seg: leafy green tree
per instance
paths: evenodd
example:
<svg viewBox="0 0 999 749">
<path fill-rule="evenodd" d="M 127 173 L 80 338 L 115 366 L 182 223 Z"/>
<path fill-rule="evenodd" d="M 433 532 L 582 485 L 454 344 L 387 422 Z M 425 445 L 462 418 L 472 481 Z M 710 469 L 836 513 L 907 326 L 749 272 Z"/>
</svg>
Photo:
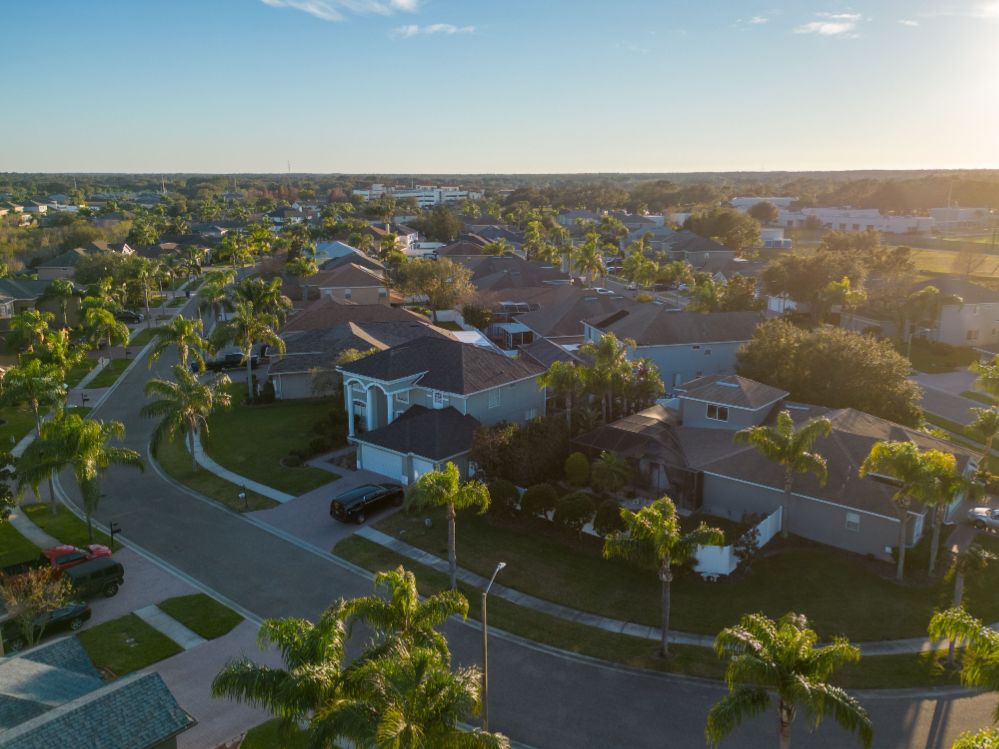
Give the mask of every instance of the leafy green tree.
<svg viewBox="0 0 999 749">
<path fill-rule="evenodd" d="M 251 304 L 256 311 L 272 316 L 278 326 L 282 324 L 293 306 L 291 300 L 281 292 L 282 283 L 280 278 L 273 278 L 269 282 L 259 277 L 252 277 L 241 280 L 233 289 L 232 300 L 234 306 L 242 302 Z"/>
<path fill-rule="evenodd" d="M 625 529 L 605 537 L 602 556 L 607 559 L 619 557 L 634 564 L 656 570 L 661 586 L 661 601 L 662 619 L 660 655 L 666 657 L 669 653 L 669 640 L 671 597 L 671 587 L 674 567 L 686 564 L 693 560 L 698 546 L 723 544 L 724 533 L 701 522 L 693 531 L 683 533 L 674 503 L 667 495 L 635 512 L 622 507 L 621 514 Z"/>
<path fill-rule="evenodd" d="M 763 713 L 771 706 L 774 694 L 777 700 L 778 736 L 780 749 L 788 749 L 791 744 L 791 728 L 799 710 L 806 711 L 815 727 L 827 716 L 831 716 L 843 729 L 856 735 L 864 749 L 871 746 L 873 730 L 869 716 L 861 704 L 842 689 L 829 683 L 830 676 L 840 667 L 860 660 L 860 651 L 844 638 L 837 637 L 828 645 L 817 647 L 818 637 L 803 615 L 788 613 L 776 621 L 758 613 L 743 616 L 739 625 L 722 630 L 716 638 L 715 650 L 719 657 L 727 658 L 726 681 L 730 693 L 711 708 L 707 719 L 706 734 L 709 745 L 716 746 L 741 723 Z"/>
<path fill-rule="evenodd" d="M 428 240 L 449 243 L 454 241 L 458 236 L 461 230 L 461 223 L 455 215 L 448 207 L 441 205 L 435 207 L 425 215 L 416 221 L 413 225 L 425 235 Z"/>
<path fill-rule="evenodd" d="M 475 508 L 482 515 L 488 508 L 490 499 L 487 487 L 481 482 L 476 480 L 462 481 L 460 474 L 454 463 L 449 461 L 445 469 L 441 471 L 432 471 L 424 474 L 408 489 L 406 497 L 406 507 L 419 511 L 428 508 L 445 507 L 448 523 L 448 554 L 450 583 L 452 591 L 457 589 L 456 523 L 457 510 Z"/>
<path fill-rule="evenodd" d="M 9 620 L 16 623 L 19 633 L 9 644 L 9 650 L 13 652 L 32 647 L 39 641 L 43 633 L 43 626 L 38 623 L 42 615 L 66 604 L 73 592 L 72 584 L 68 577 L 60 575 L 53 567 L 42 567 L 29 570 L 21 574 L 7 576 L 0 574 L 0 598 L 6 607 Z M 4 652 L 2 634 L 0 634 L 0 657 Z"/>
<path fill-rule="evenodd" d="M 108 357 L 113 359 L 113 348 L 114 344 L 127 345 L 130 339 L 130 332 L 126 324 L 117 320 L 110 310 L 98 307 L 92 307 L 86 310 L 84 318 L 84 328 L 90 341 L 96 348 L 106 341 L 108 348 Z"/>
<path fill-rule="evenodd" d="M 410 261 L 400 270 L 398 284 L 403 293 L 412 296 L 425 296 L 432 311 L 433 323 L 437 322 L 438 310 L 455 308 L 459 304 L 473 296 L 474 288 L 471 282 L 472 273 L 470 269 L 446 258 L 436 261 L 418 259 Z"/>
<path fill-rule="evenodd" d="M 777 206 L 768 201 L 762 201 L 750 207 L 747 211 L 748 215 L 764 226 L 774 222 L 779 218 L 779 210 Z"/>
<path fill-rule="evenodd" d="M 228 388 L 231 379 L 225 374 L 212 376 L 203 382 L 183 364 L 173 367 L 175 380 L 151 379 L 145 385 L 146 395 L 157 399 L 141 407 L 141 414 L 146 417 L 161 418 L 151 436 L 151 446 L 154 453 L 165 440 L 172 441 L 179 435 L 184 438 L 192 458 L 192 469 L 197 471 L 197 461 L 195 457 L 195 441 L 199 428 L 206 436 L 209 432 L 208 419 L 215 410 L 228 408 L 232 403 Z"/>
<path fill-rule="evenodd" d="M 983 729 L 974 733 L 968 732 L 964 732 L 959 735 L 956 741 L 952 744 L 951 749 L 999 749 L 999 729 Z"/>
<path fill-rule="evenodd" d="M 685 223 L 683 227 L 702 236 L 714 239 L 736 252 L 741 252 L 759 245 L 761 236 L 759 223 L 753 218 L 737 210 L 729 208 L 716 208 L 709 211 L 692 214 Z"/>
<path fill-rule="evenodd" d="M 577 248 L 573 261 L 576 271 L 588 278 L 588 283 L 591 287 L 595 280 L 605 274 L 605 269 L 602 251 L 599 244 L 599 235 L 594 232 L 588 232 L 584 238 L 583 244 Z"/>
<path fill-rule="evenodd" d="M 555 361 L 550 365 L 548 370 L 537 380 L 540 388 L 549 390 L 554 397 L 562 399 L 565 404 L 565 416 L 568 429 L 572 432 L 574 404 L 581 393 L 583 383 L 581 372 L 572 362 Z"/>
<path fill-rule="evenodd" d="M 784 472 L 782 534 L 784 538 L 788 538 L 790 525 L 790 507 L 795 475 L 801 473 L 813 473 L 823 485 L 827 478 L 826 459 L 812 449 L 819 436 L 829 436 L 832 427 L 831 422 L 824 417 L 811 419 L 797 428 L 788 410 L 782 410 L 778 415 L 776 425 L 758 425 L 739 430 L 734 436 L 734 442 L 751 445 L 771 461 L 781 466 Z"/>
<path fill-rule="evenodd" d="M 981 435 L 984 443 L 980 465 L 985 469 L 988 465 L 992 450 L 992 444 L 999 431 L 999 408 L 992 406 L 986 409 L 980 408 L 970 408 L 975 417 L 969 428 Z"/>
<path fill-rule="evenodd" d="M 10 318 L 8 326 L 9 333 L 7 337 L 8 350 L 18 353 L 24 352 L 33 353 L 36 347 L 42 345 L 49 330 L 49 324 L 55 319 L 51 313 L 41 312 L 36 309 L 26 309 Z"/>
<path fill-rule="evenodd" d="M 200 371 L 204 371 L 205 363 L 203 352 L 209 350 L 210 344 L 201 334 L 204 323 L 200 320 L 191 320 L 179 315 L 172 319 L 165 325 L 154 329 L 156 336 L 155 343 L 149 355 L 149 367 L 167 350 L 171 347 L 176 347 L 180 364 L 186 370 L 190 358 L 197 364 Z"/>
<path fill-rule="evenodd" d="M 866 273 L 866 268 L 861 258 L 855 253 L 842 253 L 825 251 L 807 255 L 793 254 L 782 254 L 767 264 L 761 275 L 762 286 L 768 294 L 790 297 L 796 304 L 805 306 L 815 322 L 820 322 L 824 296 L 828 294 L 829 284 L 842 281 L 844 277 L 850 280 L 851 288 L 862 288 Z"/>
<path fill-rule="evenodd" d="M 285 343 L 277 331 L 277 322 L 272 313 L 258 310 L 251 301 L 236 301 L 234 307 L 234 311 L 230 318 L 218 325 L 213 333 L 213 348 L 217 349 L 230 342 L 240 348 L 247 370 L 247 382 L 248 402 L 252 403 L 255 399 L 253 383 L 252 361 L 254 345 L 265 344 L 283 355 L 286 348 Z"/>
</svg>

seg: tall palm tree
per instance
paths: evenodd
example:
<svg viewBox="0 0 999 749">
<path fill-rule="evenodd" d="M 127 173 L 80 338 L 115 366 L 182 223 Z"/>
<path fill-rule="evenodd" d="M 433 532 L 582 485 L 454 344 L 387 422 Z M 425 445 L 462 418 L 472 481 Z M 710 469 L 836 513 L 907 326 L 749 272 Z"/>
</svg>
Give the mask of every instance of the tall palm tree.
<svg viewBox="0 0 999 749">
<path fill-rule="evenodd" d="M 36 309 L 26 309 L 10 318 L 8 328 L 10 332 L 8 339 L 8 346 L 19 352 L 34 352 L 35 347 L 42 344 L 49 329 L 49 324 L 54 320 L 54 316 L 47 312 L 41 312 Z"/>
<path fill-rule="evenodd" d="M 182 315 L 178 315 L 170 320 L 167 324 L 154 329 L 157 336 L 156 341 L 149 355 L 149 367 L 170 347 L 174 345 L 177 349 L 180 365 L 187 370 L 189 358 L 196 362 L 200 371 L 204 371 L 205 367 L 203 352 L 210 348 L 210 344 L 201 334 L 204 323 L 200 320 L 189 320 Z"/>
<path fill-rule="evenodd" d="M 253 347 L 258 343 L 265 344 L 280 353 L 285 352 L 285 343 L 276 330 L 276 320 L 270 313 L 258 311 L 250 301 L 236 301 L 234 314 L 213 332 L 214 344 L 232 343 L 238 346 L 243 355 L 247 370 L 248 401 L 252 403 L 254 399 L 252 364 Z"/>
<path fill-rule="evenodd" d="M 213 320 L 216 324 L 221 316 L 221 311 L 232 308 L 227 288 L 233 281 L 235 277 L 235 272 L 231 270 L 219 270 L 206 274 L 204 281 L 198 292 L 199 300 L 199 311 L 211 310 Z"/>
<path fill-rule="evenodd" d="M 156 277 L 155 270 L 151 261 L 143 257 L 137 257 L 132 271 L 134 279 L 139 285 L 142 291 L 147 323 L 148 326 L 152 326 L 152 318 L 150 313 L 149 294 L 150 287 L 156 282 Z"/>
<path fill-rule="evenodd" d="M 18 461 L 18 486 L 31 485 L 36 492 L 41 480 L 49 478 L 66 467 L 71 467 L 82 497 L 88 528 L 88 538 L 93 541 L 92 515 L 96 511 L 101 496 L 99 480 L 111 465 L 129 466 L 144 470 L 144 463 L 138 453 L 132 449 L 110 445 L 111 440 L 124 440 L 125 428 L 120 422 L 85 419 L 76 413 L 63 412 L 42 425 L 40 437 L 31 443 Z"/>
<path fill-rule="evenodd" d="M 58 303 L 61 314 L 63 324 L 63 328 L 68 328 L 68 307 L 71 300 L 78 297 L 78 293 L 74 284 L 70 281 L 66 279 L 54 279 L 43 293 L 43 297 L 47 299 L 53 299 Z"/>
<path fill-rule="evenodd" d="M 873 731 L 869 716 L 857 700 L 827 680 L 839 666 L 860 660 L 860 651 L 844 638 L 837 637 L 828 645 L 816 647 L 818 636 L 809 626 L 805 616 L 789 613 L 776 621 L 758 613 L 743 616 L 739 625 L 722 630 L 715 640 L 715 650 L 719 657 L 727 657 L 726 682 L 730 692 L 710 709 L 705 731 L 709 744 L 716 746 L 741 723 L 760 714 L 770 707 L 773 693 L 777 697 L 778 737 L 780 749 L 789 749 L 791 742 L 790 730 L 798 711 L 803 709 L 817 726 L 828 714 L 844 729 L 855 734 L 865 748 L 871 746 Z"/>
<path fill-rule="evenodd" d="M 972 429 L 982 435 L 984 445 L 980 466 L 982 470 L 987 470 L 990 462 L 992 444 L 999 431 L 999 408 L 992 406 L 986 409 L 982 408 L 973 408 L 969 410 L 975 415 L 974 421 L 968 426 Z"/>
<path fill-rule="evenodd" d="M 565 405 L 566 422 L 570 435 L 572 432 L 573 408 L 582 383 L 580 371 L 572 362 L 554 361 L 546 372 L 538 378 L 538 384 L 540 388 L 548 390 L 556 397 L 563 398 Z"/>
<path fill-rule="evenodd" d="M 609 535 L 605 540 L 603 548 L 603 558 L 620 557 L 632 563 L 656 569 L 661 586 L 661 606 L 662 618 L 660 656 L 668 656 L 671 598 L 671 584 L 673 577 L 673 568 L 687 563 L 692 559 L 698 546 L 723 544 L 724 533 L 701 522 L 694 530 L 687 533 L 682 532 L 674 503 L 667 495 L 658 500 L 636 512 L 621 508 L 621 517 L 625 525 L 624 530 Z"/>
<path fill-rule="evenodd" d="M 228 408 L 231 404 L 231 397 L 228 388 L 230 380 L 226 374 L 216 375 L 203 382 L 183 364 L 174 366 L 175 381 L 156 379 L 149 380 L 145 386 L 146 397 L 157 396 L 157 400 L 142 406 L 141 415 L 148 417 L 161 417 L 161 420 L 153 432 L 150 445 L 154 451 L 166 440 L 172 440 L 179 434 L 183 436 L 191 453 L 193 469 L 197 471 L 197 462 L 195 458 L 195 439 L 199 428 L 208 434 L 208 418 L 218 408 Z"/>
<path fill-rule="evenodd" d="M 602 335 L 598 342 L 587 342 L 580 347 L 580 353 L 592 360 L 592 364 L 586 369 L 586 378 L 589 389 L 601 396 L 603 420 L 606 422 L 613 418 L 615 393 L 618 392 L 631 374 L 631 363 L 628 359 L 628 351 L 636 347 L 635 341 L 630 339 L 620 340 L 612 333 Z"/>
<path fill-rule="evenodd" d="M 783 409 L 778 415 L 776 425 L 759 425 L 739 430 L 734 436 L 734 442 L 751 445 L 773 462 L 783 467 L 784 472 L 782 534 L 784 538 L 788 538 L 790 525 L 790 507 L 795 474 L 811 472 L 823 485 L 828 477 L 825 458 L 811 449 L 819 436 L 828 436 L 832 427 L 831 422 L 824 417 L 811 419 L 796 428 L 789 411 Z"/>
<path fill-rule="evenodd" d="M 975 386 L 995 397 L 999 397 L 999 356 L 995 356 L 990 362 L 973 362 L 969 368 L 972 372 L 976 373 L 978 377 L 975 382 Z"/>
<path fill-rule="evenodd" d="M 605 269 L 602 252 L 599 245 L 599 236 L 592 232 L 586 235 L 584 243 L 580 246 L 575 254 L 574 263 L 577 271 L 588 279 L 588 283 L 591 287 L 594 281 L 605 273 Z"/>
<path fill-rule="evenodd" d="M 936 479 L 954 460 L 953 455 L 934 450 L 920 451 L 917 445 L 910 441 L 894 442 L 889 440 L 875 443 L 858 471 L 861 477 L 872 475 L 886 480 L 898 488 L 892 497 L 899 520 L 898 555 L 896 578 L 901 583 L 904 578 L 908 518 L 913 500 L 919 502 L 932 501 L 932 494 L 939 489 L 934 485 Z"/>
<path fill-rule="evenodd" d="M 81 345 L 74 343 L 70 335 L 70 330 L 65 329 L 51 330 L 45 335 L 43 343 L 36 350 L 33 357 L 55 368 L 61 382 L 65 382 L 71 369 L 83 361 L 86 357 L 86 349 Z M 68 390 L 64 390 L 64 395 L 68 395 Z"/>
<path fill-rule="evenodd" d="M 114 344 L 127 345 L 130 338 L 130 332 L 127 326 L 116 319 L 114 313 L 107 309 L 99 307 L 90 307 L 85 311 L 84 326 L 87 331 L 89 339 L 96 348 L 106 340 L 109 349 L 108 355 L 111 359 Z"/>
<path fill-rule="evenodd" d="M 999 633 L 970 614 L 962 607 L 955 607 L 934 614 L 929 623 L 928 635 L 935 640 L 945 638 L 955 641 L 963 641 L 965 646 L 960 674 L 962 683 L 970 687 L 983 688 L 992 692 L 999 691 Z M 999 704 L 993 713 L 993 721 L 999 721 Z"/>
<path fill-rule="evenodd" d="M 408 490 L 405 501 L 407 509 L 421 510 L 425 508 L 446 507 L 448 522 L 448 553 L 450 584 L 452 590 L 457 590 L 456 525 L 456 514 L 459 509 L 476 508 L 482 515 L 490 505 L 490 496 L 488 488 L 482 483 L 476 480 L 462 481 L 459 471 L 455 464 L 449 461 L 445 469 L 441 471 L 431 471 L 421 476 Z"/>
<path fill-rule="evenodd" d="M 931 513 L 931 526 L 932 530 L 929 557 L 928 575 L 932 576 L 935 571 L 939 548 L 940 532 L 945 509 L 951 506 L 960 494 L 975 495 L 981 488 L 958 472 L 956 466 L 956 460 L 952 454 L 942 453 L 945 457 L 927 464 L 932 474 L 932 481 L 928 490 L 922 501 Z"/>
<path fill-rule="evenodd" d="M 964 589 L 967 576 L 981 573 L 993 562 L 997 560 L 997 556 L 977 543 L 972 543 L 957 553 L 954 558 L 953 568 L 954 576 L 954 586 L 952 598 L 952 608 L 959 608 L 963 606 Z M 954 660 L 955 642 L 952 638 L 949 645 L 948 654 L 948 662 L 953 666 Z"/>
<path fill-rule="evenodd" d="M 244 302 L 252 304 L 257 311 L 271 315 L 279 326 L 283 322 L 288 312 L 292 307 L 292 301 L 281 292 L 282 283 L 280 278 L 275 278 L 268 282 L 258 277 L 246 278 L 234 287 L 232 297 L 234 305 Z"/>
</svg>

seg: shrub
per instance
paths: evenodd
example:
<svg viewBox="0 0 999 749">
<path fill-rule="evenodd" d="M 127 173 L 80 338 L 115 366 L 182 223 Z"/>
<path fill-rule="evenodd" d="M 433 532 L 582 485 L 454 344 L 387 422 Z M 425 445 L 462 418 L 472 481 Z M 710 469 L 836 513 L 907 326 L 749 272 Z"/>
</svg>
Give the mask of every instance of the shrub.
<svg viewBox="0 0 999 749">
<path fill-rule="evenodd" d="M 625 526 L 624 520 L 621 517 L 621 507 L 615 500 L 605 500 L 598 505 L 593 522 L 594 530 L 602 536 L 605 536 L 618 531 L 624 530 Z"/>
<path fill-rule="evenodd" d="M 528 488 L 521 498 L 521 508 L 524 513 L 533 516 L 546 516 L 545 513 L 554 509 L 558 500 L 558 493 L 552 485 L 545 483 L 541 483 Z"/>
<path fill-rule="evenodd" d="M 559 527 L 579 534 L 586 523 L 593 519 L 595 512 L 594 502 L 590 495 L 582 492 L 575 492 L 564 497 L 557 503 L 554 516 L 554 523 Z"/>
<path fill-rule="evenodd" d="M 260 399 L 261 403 L 274 403 L 276 396 L 275 388 L 272 380 L 268 379 L 264 384 L 261 390 Z"/>
<path fill-rule="evenodd" d="M 309 450 L 312 455 L 316 455 L 328 451 L 331 446 L 330 440 L 324 436 L 318 436 L 309 441 Z"/>
<path fill-rule="evenodd" d="M 604 451 L 593 464 L 591 470 L 591 480 L 594 488 L 611 493 L 615 493 L 621 490 L 632 478 L 633 470 L 631 465 L 615 453 Z"/>
<path fill-rule="evenodd" d="M 589 480 L 590 472 L 590 465 L 585 455 L 580 452 L 573 452 L 567 458 L 564 465 L 566 479 L 571 485 L 579 487 L 586 486 Z"/>
<path fill-rule="evenodd" d="M 645 292 L 638 294 L 635 298 L 636 302 L 641 303 L 647 303 L 653 301 L 654 297 L 650 294 Z"/>
<path fill-rule="evenodd" d="M 515 485 L 511 482 L 504 479 L 497 479 L 487 484 L 491 499 L 490 510 L 501 515 L 514 515 L 520 510 L 520 494 Z"/>
<path fill-rule="evenodd" d="M 470 325 L 480 330 L 484 330 L 490 324 L 492 317 L 491 311 L 487 308 L 473 304 L 466 304 L 462 309 L 462 316 L 466 324 Z"/>
<path fill-rule="evenodd" d="M 568 433 L 564 417 L 542 417 L 523 425 L 500 423 L 490 427 L 479 427 L 473 439 L 471 458 L 485 476 L 505 478 L 520 486 L 527 486 L 561 479 L 560 470 L 568 453 Z"/>
<path fill-rule="evenodd" d="M 293 457 L 298 459 L 300 463 L 305 460 L 309 457 L 307 451 L 301 448 L 293 448 L 289 450 L 289 456 Z"/>
</svg>

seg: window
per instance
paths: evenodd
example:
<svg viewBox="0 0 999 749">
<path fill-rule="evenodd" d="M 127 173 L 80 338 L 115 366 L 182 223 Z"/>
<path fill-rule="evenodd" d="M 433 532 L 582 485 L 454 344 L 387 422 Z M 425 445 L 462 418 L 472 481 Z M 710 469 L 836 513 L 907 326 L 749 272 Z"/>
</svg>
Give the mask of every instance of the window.
<svg viewBox="0 0 999 749">
<path fill-rule="evenodd" d="M 704 350 L 704 355 L 711 355 L 711 349 L 709 348 Z"/>
<path fill-rule="evenodd" d="M 860 513 L 846 512 L 845 526 L 848 531 L 859 532 L 860 528 Z"/>
<path fill-rule="evenodd" d="M 445 408 L 447 400 L 445 392 L 435 390 L 432 397 L 433 405 L 434 409 L 440 409 Z"/>
<path fill-rule="evenodd" d="M 387 297 L 388 293 L 387 289 L 383 287 L 379 287 L 378 292 L 378 294 L 379 298 L 383 298 Z"/>
<path fill-rule="evenodd" d="M 707 409 L 707 418 L 711 420 L 724 421 L 728 421 L 729 409 L 726 407 L 713 404 L 708 404 Z"/>
<path fill-rule="evenodd" d="M 693 345 L 692 348 L 692 350 L 698 350 L 702 347 L 699 345 Z"/>
<path fill-rule="evenodd" d="M 500 406 L 501 402 L 501 391 L 498 389 L 493 389 L 488 392 L 488 408 L 495 408 Z"/>
</svg>

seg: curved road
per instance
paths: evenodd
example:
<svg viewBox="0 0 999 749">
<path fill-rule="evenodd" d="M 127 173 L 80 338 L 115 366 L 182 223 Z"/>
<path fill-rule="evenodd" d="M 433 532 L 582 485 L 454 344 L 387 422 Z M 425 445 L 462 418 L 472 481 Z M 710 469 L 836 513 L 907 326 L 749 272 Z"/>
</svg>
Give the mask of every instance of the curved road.
<svg viewBox="0 0 999 749">
<path fill-rule="evenodd" d="M 717 683 L 621 668 L 545 648 L 498 632 L 490 638 L 490 727 L 537 749 L 573 749 L 704 747 L 703 728 L 707 709 L 725 692 Z M 193 497 L 148 468 L 144 474 L 116 467 L 107 473 L 97 520 L 119 522 L 126 539 L 259 617 L 300 616 L 314 618 L 335 598 L 369 594 L 369 577 L 226 509 Z M 958 690 L 942 690 L 936 698 L 920 692 L 872 692 L 859 694 L 875 721 L 875 746 L 894 749 L 948 747 L 958 732 L 989 725 L 996 698 L 990 695 L 970 696 Z M 149 371 L 145 359 L 133 367 L 97 413 L 100 418 L 120 420 L 127 426 L 127 445 L 145 455 L 153 423 L 138 416 Z M 475 623 L 448 623 L 447 634 L 458 662 L 479 663 L 482 637 Z M 795 746 L 838 748 L 855 745 L 831 720 L 811 735 L 803 716 L 795 726 Z M 738 730 L 723 746 L 744 748 L 771 747 L 775 744 L 775 723 L 769 714 Z M 168 354 L 153 366 L 152 375 L 165 377 L 175 360 Z M 61 482 L 73 502 L 80 502 L 71 479 Z"/>
</svg>

